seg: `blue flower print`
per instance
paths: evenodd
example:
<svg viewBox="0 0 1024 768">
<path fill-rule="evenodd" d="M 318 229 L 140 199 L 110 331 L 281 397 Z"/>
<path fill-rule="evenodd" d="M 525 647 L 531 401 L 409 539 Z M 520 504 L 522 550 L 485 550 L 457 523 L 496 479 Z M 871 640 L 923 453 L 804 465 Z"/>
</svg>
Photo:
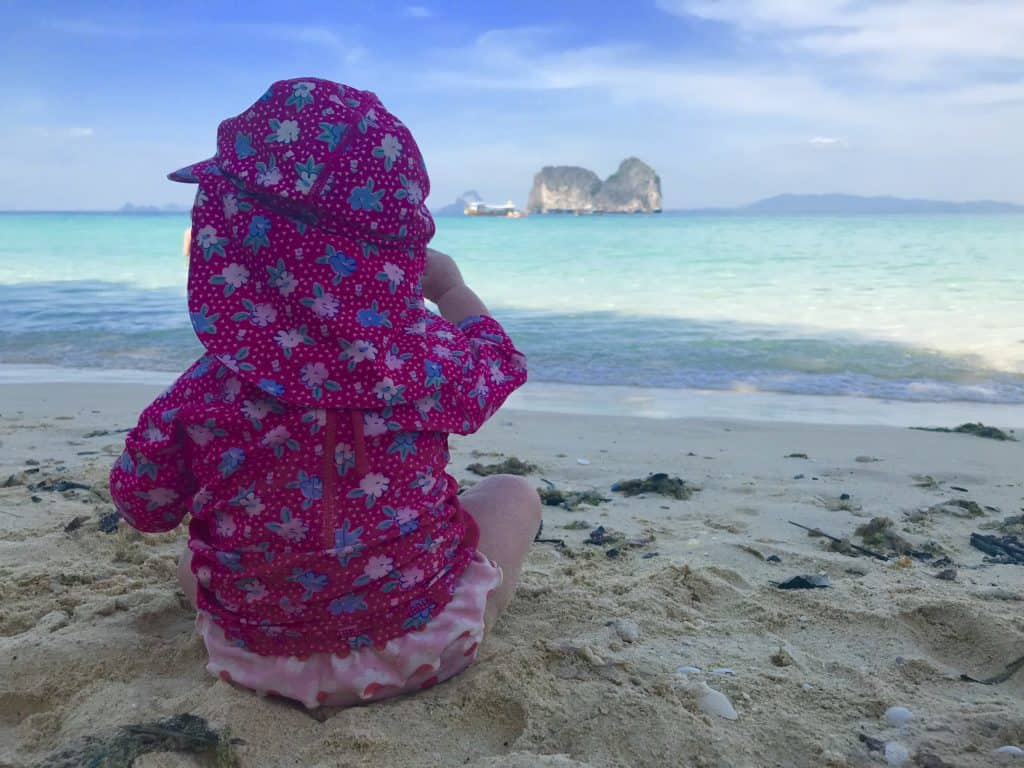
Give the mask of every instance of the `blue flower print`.
<svg viewBox="0 0 1024 768">
<path fill-rule="evenodd" d="M 268 101 L 273 98 L 274 92 L 273 87 L 269 87 L 265 93 L 260 97 L 259 101 Z"/>
<path fill-rule="evenodd" d="M 281 397 L 285 392 L 285 387 L 281 384 L 272 380 L 266 379 L 261 379 L 258 383 L 259 388 L 275 397 Z"/>
<path fill-rule="evenodd" d="M 187 376 L 191 379 L 197 379 L 202 377 L 210 371 L 213 364 L 213 358 L 209 356 L 203 356 L 197 363 L 193 369 Z"/>
<path fill-rule="evenodd" d="M 308 475 L 300 469 L 297 480 L 287 484 L 287 488 L 297 488 L 303 496 L 302 508 L 307 509 L 316 501 L 321 499 L 323 494 L 323 485 L 321 479 L 315 475 Z"/>
<path fill-rule="evenodd" d="M 436 609 L 436 604 L 423 598 L 417 598 L 410 603 L 410 608 L 413 612 L 402 624 L 402 629 L 414 629 L 425 625 L 431 620 L 433 611 Z"/>
<path fill-rule="evenodd" d="M 318 574 L 312 570 L 304 570 L 300 568 L 294 568 L 293 575 L 286 580 L 298 583 L 305 590 L 300 599 L 303 601 L 307 601 L 316 593 L 322 590 L 327 586 L 328 578 L 326 574 Z"/>
<path fill-rule="evenodd" d="M 241 554 L 236 551 L 227 552 L 219 551 L 216 555 L 219 562 L 233 572 L 239 572 L 243 570 L 241 563 Z"/>
<path fill-rule="evenodd" d="M 313 156 L 309 155 L 305 163 L 295 163 L 295 169 L 298 176 L 295 183 L 295 188 L 304 194 L 308 194 L 324 167 L 324 163 L 316 164 Z"/>
<path fill-rule="evenodd" d="M 314 99 L 311 92 L 316 88 L 316 84 L 311 82 L 300 82 L 294 84 L 292 93 L 286 101 L 286 106 L 294 106 L 297 112 L 301 111 L 305 106 L 313 103 Z"/>
<path fill-rule="evenodd" d="M 216 323 L 220 316 L 219 314 L 209 314 L 209 308 L 207 304 L 203 304 L 198 312 L 190 312 L 190 317 L 193 327 L 197 334 L 217 334 Z"/>
<path fill-rule="evenodd" d="M 448 381 L 443 374 L 443 366 L 438 362 L 428 359 L 424 360 L 425 378 L 424 382 L 425 386 L 432 387 L 438 389 Z"/>
<path fill-rule="evenodd" d="M 351 593 L 340 598 L 336 599 L 329 604 L 328 609 L 332 614 L 336 616 L 343 613 L 349 614 L 368 609 L 363 594 Z"/>
<path fill-rule="evenodd" d="M 343 123 L 332 124 L 330 123 L 323 122 L 319 123 L 321 134 L 316 138 L 320 141 L 327 142 L 329 151 L 333 152 L 341 141 L 348 126 Z"/>
<path fill-rule="evenodd" d="M 356 261 L 351 257 L 327 244 L 325 250 L 325 255 L 318 258 L 316 263 L 327 264 L 331 267 L 335 274 L 332 281 L 335 285 L 339 284 L 341 280 L 352 275 L 357 269 Z"/>
<path fill-rule="evenodd" d="M 122 471 L 130 473 L 134 471 L 134 463 L 131 457 L 126 450 L 120 456 L 116 464 L 118 468 Z"/>
<path fill-rule="evenodd" d="M 293 517 L 289 508 L 285 507 L 280 510 L 280 523 L 277 522 L 265 523 L 265 527 L 269 530 L 281 536 L 289 542 L 301 542 L 306 539 L 308 532 L 308 524 L 304 521 L 298 518 Z"/>
<path fill-rule="evenodd" d="M 236 447 L 232 447 L 223 452 L 221 456 L 221 461 L 218 469 L 224 479 L 237 472 L 245 460 L 246 456 L 243 449 Z"/>
<path fill-rule="evenodd" d="M 151 480 L 156 481 L 160 466 L 150 461 L 141 453 L 137 453 L 134 471 L 137 477 L 149 477 Z M 127 459 L 131 464 L 131 458 Z"/>
<path fill-rule="evenodd" d="M 251 136 L 240 132 L 236 134 L 234 147 L 237 158 L 241 160 L 254 155 L 255 151 L 251 144 Z"/>
<path fill-rule="evenodd" d="M 384 190 L 374 191 L 374 179 L 368 178 L 365 186 L 353 188 L 350 195 L 348 202 L 353 211 L 357 211 L 362 210 L 379 212 L 383 210 L 381 199 L 384 194 Z"/>
<path fill-rule="evenodd" d="M 402 461 L 406 461 L 407 456 L 417 454 L 416 442 L 418 438 L 418 433 L 412 432 L 403 432 L 397 435 L 387 450 L 388 454 L 398 453 Z"/>
<path fill-rule="evenodd" d="M 357 321 L 364 327 L 382 327 L 391 328 L 392 324 L 388 318 L 390 311 L 379 312 L 378 301 L 373 301 L 370 308 L 361 309 L 357 314 Z"/>
<path fill-rule="evenodd" d="M 440 542 L 433 540 L 429 533 L 425 538 L 423 542 L 417 543 L 415 547 L 427 554 L 433 554 L 438 549 Z"/>
<path fill-rule="evenodd" d="M 365 241 L 359 241 L 363 257 L 368 258 L 374 257 L 379 255 L 379 247 L 375 244 Z"/>
<path fill-rule="evenodd" d="M 375 109 L 370 108 L 360 120 L 358 124 L 358 127 L 361 133 L 366 133 L 369 127 L 378 128 L 377 117 Z"/>
<path fill-rule="evenodd" d="M 351 559 L 358 556 L 365 547 L 361 541 L 362 527 L 351 529 L 349 520 L 345 520 L 341 528 L 335 530 L 334 554 L 338 557 L 339 564 L 346 567 Z"/>
<path fill-rule="evenodd" d="M 415 510 L 408 508 L 395 509 L 391 507 L 385 506 L 383 510 L 388 519 L 381 522 L 377 525 L 377 530 L 387 530 L 393 526 L 397 526 L 399 531 L 402 536 L 417 530 L 419 528 L 419 524 Z"/>
<path fill-rule="evenodd" d="M 262 216 L 254 216 L 249 223 L 248 233 L 243 242 L 245 245 L 249 246 L 253 253 L 258 253 L 261 248 L 270 246 L 269 240 L 267 234 L 271 227 L 271 222 L 266 218 Z"/>
</svg>

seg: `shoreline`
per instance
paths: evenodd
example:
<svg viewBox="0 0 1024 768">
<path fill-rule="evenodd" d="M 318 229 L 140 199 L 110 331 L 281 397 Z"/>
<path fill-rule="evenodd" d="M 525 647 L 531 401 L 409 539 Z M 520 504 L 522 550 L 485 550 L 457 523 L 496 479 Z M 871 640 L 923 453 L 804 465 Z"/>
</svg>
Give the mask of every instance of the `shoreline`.
<svg viewBox="0 0 1024 768">
<path fill-rule="evenodd" d="M 1024 430 L 1024 405 L 990 403 L 975 401 L 926 401 L 888 400 L 850 396 L 788 394 L 784 393 L 567 384 L 544 382 L 531 382 L 510 397 L 503 409 L 557 414 L 693 420 L 718 419 L 742 421 L 845 425 L 953 427 L 966 422 L 979 422 L 1007 429 Z M 163 388 L 172 383 L 178 374 L 172 372 L 124 369 L 81 369 L 44 365 L 0 365 L 0 388 L 37 385 L 100 384 Z"/>
</svg>

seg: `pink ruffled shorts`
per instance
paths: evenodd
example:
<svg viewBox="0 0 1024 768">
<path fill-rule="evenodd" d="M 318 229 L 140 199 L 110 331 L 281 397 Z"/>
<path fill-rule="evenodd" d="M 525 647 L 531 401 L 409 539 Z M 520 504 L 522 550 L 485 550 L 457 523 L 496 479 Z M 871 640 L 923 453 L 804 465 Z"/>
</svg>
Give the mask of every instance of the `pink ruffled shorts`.
<svg viewBox="0 0 1024 768">
<path fill-rule="evenodd" d="M 207 612 L 198 610 L 196 627 L 207 648 L 209 660 L 206 668 L 210 673 L 264 695 L 275 695 L 297 700 L 311 709 L 321 705 L 343 707 L 366 703 L 430 687 L 458 674 L 472 663 L 484 633 L 484 615 L 488 595 L 502 583 L 502 570 L 478 551 L 459 580 L 453 598 L 423 631 L 411 632 L 389 641 L 383 649 L 368 647 L 355 650 L 345 657 L 325 652 L 314 653 L 303 659 L 292 656 L 263 656 L 236 646 L 229 641 Z"/>
</svg>

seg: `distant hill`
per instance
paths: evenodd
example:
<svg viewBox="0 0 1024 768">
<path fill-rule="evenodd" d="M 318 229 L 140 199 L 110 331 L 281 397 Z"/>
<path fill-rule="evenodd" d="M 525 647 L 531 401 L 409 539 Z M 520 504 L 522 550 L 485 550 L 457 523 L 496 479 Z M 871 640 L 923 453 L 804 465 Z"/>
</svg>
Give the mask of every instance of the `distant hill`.
<svg viewBox="0 0 1024 768">
<path fill-rule="evenodd" d="M 868 197 L 840 194 L 821 194 L 811 195 L 783 194 L 761 200 L 739 208 L 725 210 L 737 213 L 802 215 L 877 214 L 951 214 L 1024 213 L 1024 206 L 1001 202 L 989 201 L 952 202 L 921 199 L 907 199 L 888 196 Z"/>
<path fill-rule="evenodd" d="M 431 211 L 434 216 L 446 216 L 463 215 L 467 205 L 472 202 L 482 202 L 481 196 L 474 190 L 468 190 L 455 200 L 453 203 Z"/>
<path fill-rule="evenodd" d="M 167 204 L 162 206 L 142 205 L 141 206 L 130 203 L 125 203 L 116 213 L 133 214 L 175 213 L 182 213 L 190 211 L 190 207 L 174 204 Z"/>
</svg>

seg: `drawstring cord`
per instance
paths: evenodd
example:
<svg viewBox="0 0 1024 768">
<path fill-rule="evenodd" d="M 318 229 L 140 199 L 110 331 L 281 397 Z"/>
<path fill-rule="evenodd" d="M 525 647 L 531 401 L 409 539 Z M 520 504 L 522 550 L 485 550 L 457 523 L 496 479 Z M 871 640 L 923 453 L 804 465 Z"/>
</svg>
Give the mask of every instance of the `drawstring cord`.
<svg viewBox="0 0 1024 768">
<path fill-rule="evenodd" d="M 362 411 L 358 410 L 351 410 L 350 413 L 354 444 L 356 470 L 360 477 L 365 477 L 369 470 L 369 464 L 365 446 L 364 423 Z"/>
</svg>

